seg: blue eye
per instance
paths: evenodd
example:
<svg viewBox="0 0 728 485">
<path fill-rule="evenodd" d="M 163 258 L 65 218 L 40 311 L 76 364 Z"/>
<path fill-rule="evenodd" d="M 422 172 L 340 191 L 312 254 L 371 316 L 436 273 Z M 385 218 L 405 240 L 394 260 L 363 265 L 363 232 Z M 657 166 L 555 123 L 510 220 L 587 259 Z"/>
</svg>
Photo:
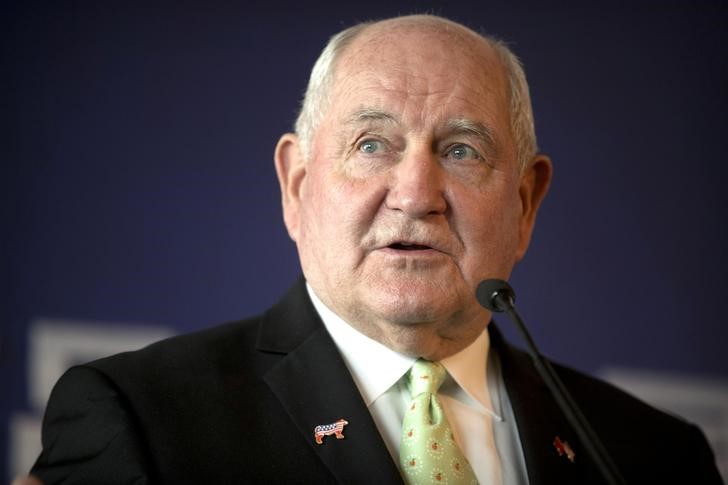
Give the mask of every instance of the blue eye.
<svg viewBox="0 0 728 485">
<path fill-rule="evenodd" d="M 383 150 L 385 145 L 380 141 L 376 140 L 365 140 L 360 143 L 358 149 L 362 152 L 368 154 L 373 154 Z"/>
<path fill-rule="evenodd" d="M 476 160 L 481 159 L 480 154 L 471 147 L 467 145 L 463 144 L 456 144 L 449 148 L 445 155 L 449 158 L 456 160 Z"/>
</svg>

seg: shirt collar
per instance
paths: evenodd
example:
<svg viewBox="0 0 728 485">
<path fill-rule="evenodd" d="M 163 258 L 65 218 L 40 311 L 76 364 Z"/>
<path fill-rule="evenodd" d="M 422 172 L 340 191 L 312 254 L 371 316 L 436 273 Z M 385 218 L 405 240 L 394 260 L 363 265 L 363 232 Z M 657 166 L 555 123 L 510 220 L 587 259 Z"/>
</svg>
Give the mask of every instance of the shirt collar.
<svg viewBox="0 0 728 485">
<path fill-rule="evenodd" d="M 491 375 L 488 371 L 490 343 L 489 335 L 486 329 L 472 343 L 459 352 L 443 359 L 440 362 L 445 368 L 456 385 L 449 387 L 446 379 L 443 392 L 460 401 L 475 407 L 499 420 L 503 420 L 499 412 L 499 406 L 495 406 L 491 396 L 493 392 L 497 393 L 490 384 L 489 379 Z M 496 404 L 499 402 L 497 396 L 493 396 Z"/>
<path fill-rule="evenodd" d="M 416 359 L 396 352 L 356 330 L 330 309 L 318 297 L 307 282 L 306 288 L 314 306 L 337 347 L 365 402 L 367 408 L 380 396 L 399 381 L 410 368 Z M 492 405 L 487 378 L 487 368 L 490 338 L 485 330 L 478 338 L 467 347 L 459 352 L 440 361 L 456 384 L 450 391 L 453 398 L 463 401 L 468 401 L 499 420 L 502 419 Z"/>
</svg>

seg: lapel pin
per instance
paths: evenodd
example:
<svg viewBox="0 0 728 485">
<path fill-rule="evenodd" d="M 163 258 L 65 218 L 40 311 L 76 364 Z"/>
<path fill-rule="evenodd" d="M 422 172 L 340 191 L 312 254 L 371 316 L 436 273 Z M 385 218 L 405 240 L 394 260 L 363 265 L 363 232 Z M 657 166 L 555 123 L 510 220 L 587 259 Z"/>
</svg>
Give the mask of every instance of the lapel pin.
<svg viewBox="0 0 728 485">
<path fill-rule="evenodd" d="M 323 437 L 328 436 L 335 435 L 337 439 L 344 439 L 343 430 L 344 427 L 349 424 L 347 420 L 342 418 L 335 422 L 324 425 L 319 425 L 314 428 L 314 434 L 315 442 L 319 445 L 323 443 Z"/>
<path fill-rule="evenodd" d="M 575 454 L 570 446 L 567 441 L 562 441 L 557 435 L 553 442 L 553 446 L 554 446 L 559 456 L 566 456 L 570 462 L 574 462 L 575 458 Z"/>
</svg>

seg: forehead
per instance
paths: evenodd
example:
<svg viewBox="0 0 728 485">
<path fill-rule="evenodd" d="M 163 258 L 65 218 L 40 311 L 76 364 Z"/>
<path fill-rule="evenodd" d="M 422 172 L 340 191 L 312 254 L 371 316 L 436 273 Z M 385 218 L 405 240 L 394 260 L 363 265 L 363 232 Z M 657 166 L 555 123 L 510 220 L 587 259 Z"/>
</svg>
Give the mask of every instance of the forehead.
<svg viewBox="0 0 728 485">
<path fill-rule="evenodd" d="M 406 111 L 426 111 L 428 116 L 440 112 L 445 116 L 491 119 L 508 115 L 508 102 L 506 76 L 501 62 L 496 52 L 482 37 L 460 26 L 441 23 L 382 23 L 367 27 L 344 51 L 335 72 L 333 88 L 331 94 L 334 107 L 367 104 L 406 115 Z"/>
</svg>

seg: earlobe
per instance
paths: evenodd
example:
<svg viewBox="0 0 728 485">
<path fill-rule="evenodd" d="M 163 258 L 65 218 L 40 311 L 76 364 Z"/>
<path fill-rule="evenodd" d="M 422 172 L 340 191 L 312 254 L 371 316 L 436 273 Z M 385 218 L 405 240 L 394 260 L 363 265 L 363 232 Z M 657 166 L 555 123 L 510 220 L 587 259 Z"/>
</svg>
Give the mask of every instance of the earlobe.
<svg viewBox="0 0 728 485">
<path fill-rule="evenodd" d="M 297 241 L 300 223 L 300 207 L 303 184 L 306 172 L 305 161 L 301 153 L 299 139 L 295 133 L 287 133 L 282 135 L 276 146 L 274 158 L 276 170 L 281 192 L 281 197 L 284 219 L 289 235 L 293 240 Z"/>
<path fill-rule="evenodd" d="M 516 261 L 521 260 L 525 254 L 529 244 L 531 236 L 535 223 L 537 212 L 548 190 L 552 178 L 553 168 L 550 158 L 544 154 L 537 154 L 531 160 L 521 176 L 521 182 L 519 190 L 519 194 L 521 201 L 522 211 L 520 225 L 520 238 L 518 250 L 516 254 Z"/>
</svg>

